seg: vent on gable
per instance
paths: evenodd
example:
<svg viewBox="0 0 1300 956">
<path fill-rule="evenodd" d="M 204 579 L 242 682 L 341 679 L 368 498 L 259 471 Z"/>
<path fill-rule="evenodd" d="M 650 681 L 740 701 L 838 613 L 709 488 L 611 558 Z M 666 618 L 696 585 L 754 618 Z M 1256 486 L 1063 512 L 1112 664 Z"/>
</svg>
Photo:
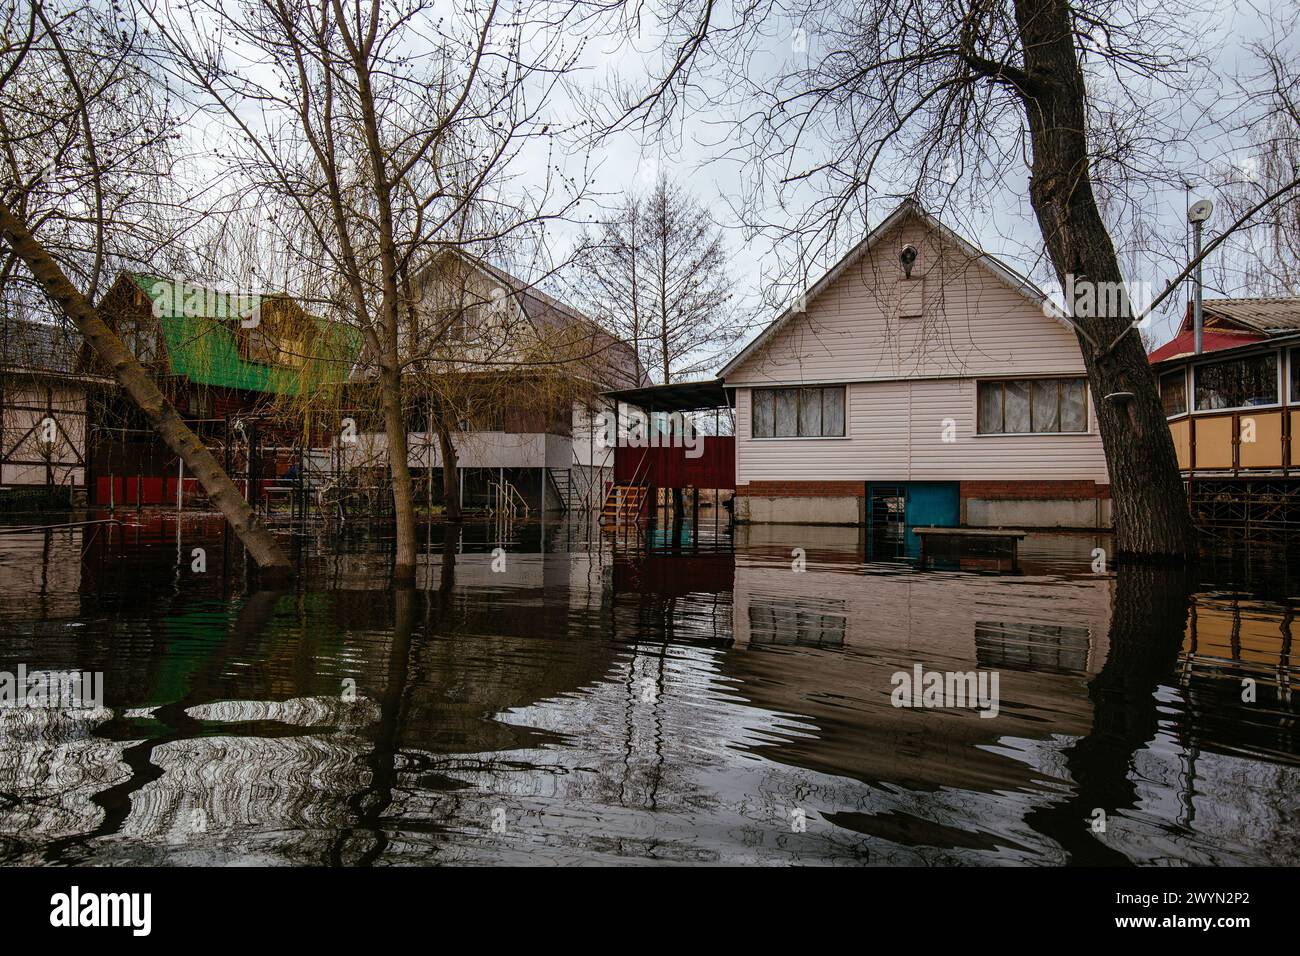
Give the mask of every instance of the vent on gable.
<svg viewBox="0 0 1300 956">
<path fill-rule="evenodd" d="M 919 318 L 923 315 L 924 279 L 920 277 L 916 278 L 905 278 L 899 280 L 899 318 Z"/>
</svg>

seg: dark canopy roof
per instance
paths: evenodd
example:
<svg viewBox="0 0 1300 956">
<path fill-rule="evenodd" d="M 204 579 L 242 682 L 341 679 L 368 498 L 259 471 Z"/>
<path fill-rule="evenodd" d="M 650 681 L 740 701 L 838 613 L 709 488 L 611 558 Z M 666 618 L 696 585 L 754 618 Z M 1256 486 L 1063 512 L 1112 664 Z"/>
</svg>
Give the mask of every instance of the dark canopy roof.
<svg viewBox="0 0 1300 956">
<path fill-rule="evenodd" d="M 708 380 L 667 384 L 604 392 L 605 396 L 615 401 L 630 404 L 648 412 L 676 412 L 695 411 L 733 406 L 733 396 L 724 387 L 722 378 Z"/>
</svg>

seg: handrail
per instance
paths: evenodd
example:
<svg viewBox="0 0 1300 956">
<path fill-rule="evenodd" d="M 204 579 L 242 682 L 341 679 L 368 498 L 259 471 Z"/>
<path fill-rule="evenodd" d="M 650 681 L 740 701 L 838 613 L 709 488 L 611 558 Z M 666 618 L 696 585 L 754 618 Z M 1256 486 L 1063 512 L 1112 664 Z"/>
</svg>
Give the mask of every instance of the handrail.
<svg viewBox="0 0 1300 956">
<path fill-rule="evenodd" d="M 508 512 L 513 520 L 518 518 L 518 511 L 521 507 L 526 520 L 530 513 L 530 507 L 516 486 L 508 481 L 489 481 L 489 488 L 493 490 L 494 498 L 494 505 L 489 506 L 489 512 L 494 516 Z"/>
<path fill-rule="evenodd" d="M 7 534 L 28 533 L 39 531 L 53 530 L 109 524 L 124 526 L 123 522 L 117 519 L 97 519 L 88 521 L 64 523 L 49 525 L 35 525 L 0 527 L 0 534 Z"/>
<path fill-rule="evenodd" d="M 650 449 L 648 445 L 643 451 L 642 455 L 637 465 L 634 469 L 633 475 L 630 484 L 634 486 L 639 486 L 642 479 L 638 477 L 641 473 L 642 466 L 646 465 L 646 474 L 648 477 L 648 454 Z M 626 512 L 626 506 L 620 508 L 620 517 L 639 518 L 640 513 L 645 503 L 645 497 L 643 494 L 638 501 L 638 510 L 635 516 L 628 516 L 622 513 Z M 624 494 L 624 503 L 626 500 L 626 491 Z"/>
</svg>

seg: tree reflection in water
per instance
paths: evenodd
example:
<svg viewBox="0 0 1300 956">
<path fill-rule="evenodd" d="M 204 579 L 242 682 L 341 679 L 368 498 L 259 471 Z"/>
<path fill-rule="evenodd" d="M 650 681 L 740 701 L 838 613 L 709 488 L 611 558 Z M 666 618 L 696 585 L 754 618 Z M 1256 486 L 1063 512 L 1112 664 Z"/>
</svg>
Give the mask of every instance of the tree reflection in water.
<svg viewBox="0 0 1300 956">
<path fill-rule="evenodd" d="M 178 538 L 222 544 L 202 527 L 146 526 L 94 542 L 68 537 L 0 546 L 0 584 L 39 581 L 39 602 L 1 601 L 0 667 L 104 670 L 108 709 L 99 714 L 0 712 L 0 860 L 53 863 L 278 861 L 298 863 L 682 861 L 940 863 L 1295 862 L 1297 766 L 1289 634 L 1296 584 L 1286 573 L 1267 582 L 1210 564 L 1207 584 L 1179 571 L 1136 566 L 1097 576 L 1087 568 L 1092 539 L 1027 542 L 1023 576 L 916 571 L 904 562 L 867 562 L 856 529 L 748 529 L 733 551 L 681 528 L 664 530 L 661 550 L 610 553 L 598 536 L 563 527 L 521 529 L 503 574 L 493 570 L 491 533 L 471 525 L 431 528 L 416 588 L 389 588 L 384 534 L 366 529 L 347 541 L 299 542 L 300 583 L 294 591 L 243 591 L 240 554 L 212 562 L 230 571 L 205 577 L 175 572 Z M 901 710 L 890 705 L 890 675 L 917 663 L 944 670 L 999 669 L 1003 709 L 990 721 L 972 712 Z M 1259 680 L 1259 703 L 1240 702 L 1241 677 Z M 804 548 L 807 572 L 792 571 L 791 548 Z M 1091 829 L 1095 809 L 1106 812 L 1106 833 Z M 790 826 L 794 810 L 808 820 L 806 832 Z"/>
</svg>

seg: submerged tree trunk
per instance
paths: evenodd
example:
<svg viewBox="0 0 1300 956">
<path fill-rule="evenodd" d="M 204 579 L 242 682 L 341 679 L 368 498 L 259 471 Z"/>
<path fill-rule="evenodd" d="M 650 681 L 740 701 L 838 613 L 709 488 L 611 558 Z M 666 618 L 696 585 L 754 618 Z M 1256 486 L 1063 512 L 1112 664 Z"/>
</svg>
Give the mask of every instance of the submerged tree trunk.
<svg viewBox="0 0 1300 956">
<path fill-rule="evenodd" d="M 208 449 L 188 427 L 145 370 L 102 319 L 91 302 L 76 289 L 59 266 L 21 220 L 0 203 L 0 235 L 24 263 L 47 296 L 56 301 L 173 452 L 182 459 L 264 574 L 281 575 L 290 573 L 293 568 L 275 540 Z"/>
<path fill-rule="evenodd" d="M 1085 80 L 1077 60 L 1069 0 L 1016 0 L 1016 13 L 1024 59 L 1024 75 L 1011 78 L 1024 101 L 1032 146 L 1030 198 L 1049 254 L 1063 289 L 1077 288 L 1082 283 L 1117 283 L 1112 289 L 1123 289 L 1120 265 L 1092 191 Z M 1120 314 L 1075 318 L 1084 331 L 1079 336 L 1110 474 L 1117 552 L 1140 558 L 1189 558 L 1195 553 L 1195 537 L 1172 439 L 1150 367 L 1125 298 Z M 1117 393 L 1128 393 L 1132 398 L 1106 399 Z M 1122 335 L 1122 340 L 1110 351 L 1108 345 Z"/>
<path fill-rule="evenodd" d="M 457 522 L 461 517 L 461 510 L 458 492 L 458 464 L 455 447 L 449 430 L 443 421 L 438 421 L 437 428 L 443 472 L 444 517 Z"/>
<path fill-rule="evenodd" d="M 416 561 L 418 546 L 413 498 L 414 488 L 409 462 L 408 436 L 403 412 L 400 374 L 389 361 L 383 360 L 380 377 L 387 446 L 387 455 L 392 487 L 396 528 L 396 550 L 393 574 L 395 584 L 408 585 L 414 582 L 416 574 Z"/>
</svg>

